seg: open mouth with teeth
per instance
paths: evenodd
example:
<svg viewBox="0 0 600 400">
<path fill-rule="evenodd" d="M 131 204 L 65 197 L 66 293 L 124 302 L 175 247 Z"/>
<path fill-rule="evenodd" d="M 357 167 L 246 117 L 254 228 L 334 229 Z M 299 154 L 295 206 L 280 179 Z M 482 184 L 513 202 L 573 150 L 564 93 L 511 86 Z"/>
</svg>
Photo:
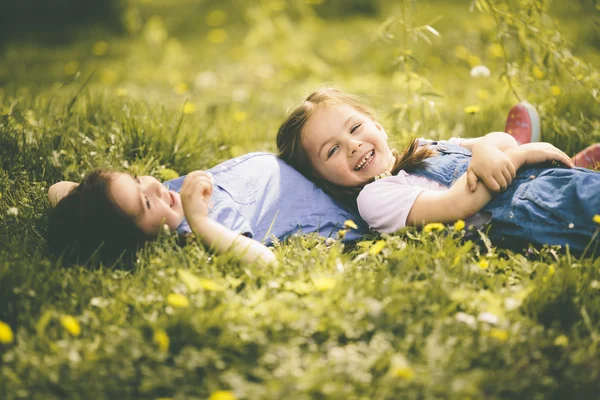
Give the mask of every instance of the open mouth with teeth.
<svg viewBox="0 0 600 400">
<path fill-rule="evenodd" d="M 374 157 L 374 150 L 370 150 L 357 165 L 355 168 L 355 171 L 359 171 L 363 170 L 368 167 L 369 163 L 370 164 Z"/>
</svg>

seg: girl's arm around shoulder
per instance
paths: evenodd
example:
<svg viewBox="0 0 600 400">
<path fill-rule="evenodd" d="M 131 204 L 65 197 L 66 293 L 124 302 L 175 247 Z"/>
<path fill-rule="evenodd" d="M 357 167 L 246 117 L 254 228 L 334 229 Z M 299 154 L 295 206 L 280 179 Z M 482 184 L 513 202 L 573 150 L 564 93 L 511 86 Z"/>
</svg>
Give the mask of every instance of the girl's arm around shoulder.
<svg viewBox="0 0 600 400">
<path fill-rule="evenodd" d="M 277 265 L 277 259 L 270 249 L 261 243 L 232 231 L 224 226 L 208 217 L 208 205 L 212 192 L 212 184 L 210 175 L 202 171 L 194 171 L 186 176 L 180 192 L 186 218 L 194 234 L 198 237 L 208 246 L 218 253 L 230 252 L 237 258 L 244 262 L 250 263 L 258 261 L 268 265 Z"/>
</svg>

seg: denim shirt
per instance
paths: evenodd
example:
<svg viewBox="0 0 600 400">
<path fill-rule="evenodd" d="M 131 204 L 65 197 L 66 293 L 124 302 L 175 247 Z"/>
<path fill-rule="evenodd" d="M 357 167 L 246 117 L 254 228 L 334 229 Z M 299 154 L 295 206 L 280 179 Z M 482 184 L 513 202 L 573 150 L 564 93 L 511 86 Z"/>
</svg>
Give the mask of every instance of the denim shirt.
<svg viewBox="0 0 600 400">
<path fill-rule="evenodd" d="M 490 221 L 489 237 L 498 245 L 511 248 L 526 247 L 527 243 L 568 245 L 576 252 L 582 252 L 593 238 L 596 228 L 592 221 L 595 214 L 600 214 L 600 173 L 581 168 L 550 167 L 546 165 L 534 165 L 521 168 L 506 191 L 496 195 L 473 217 L 466 220 L 478 228 Z M 410 173 L 425 177 L 447 187 L 452 186 L 467 170 L 471 157 L 471 151 L 444 141 L 436 142 L 421 141 L 420 145 L 428 145 L 439 154 L 426 159 L 423 167 Z"/>
<path fill-rule="evenodd" d="M 213 191 L 209 208 L 209 217 L 232 230 L 268 244 L 272 243 L 274 237 L 281 241 L 293 233 L 307 233 L 316 232 L 325 237 L 336 237 L 337 231 L 343 229 L 345 220 L 353 220 L 359 229 L 349 229 L 344 240 L 356 240 L 369 231 L 366 225 L 359 216 L 344 209 L 314 184 L 293 168 L 271 153 L 256 152 L 244 155 L 224 162 L 208 170 L 214 178 Z M 163 183 L 168 189 L 180 192 L 184 176 Z M 185 219 L 177 230 L 180 234 L 192 232 Z"/>
</svg>

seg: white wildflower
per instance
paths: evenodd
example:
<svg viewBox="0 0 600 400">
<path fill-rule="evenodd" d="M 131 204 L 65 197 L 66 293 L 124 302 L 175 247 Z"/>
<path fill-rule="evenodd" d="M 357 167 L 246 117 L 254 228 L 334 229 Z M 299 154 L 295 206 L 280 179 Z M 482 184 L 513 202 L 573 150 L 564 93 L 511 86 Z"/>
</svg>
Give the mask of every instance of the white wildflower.
<svg viewBox="0 0 600 400">
<path fill-rule="evenodd" d="M 499 320 L 498 316 L 492 313 L 488 312 L 483 312 L 478 315 L 478 320 L 484 322 L 494 325 L 498 324 Z"/>
<path fill-rule="evenodd" d="M 7 215 L 14 216 L 18 216 L 19 212 L 18 208 L 16 207 L 10 207 L 7 211 Z"/>
<path fill-rule="evenodd" d="M 467 325 L 471 328 L 475 328 L 476 324 L 476 318 L 473 316 L 469 314 L 462 312 L 458 312 L 455 316 L 456 320 L 459 322 L 465 323 Z"/>
<path fill-rule="evenodd" d="M 471 69 L 470 75 L 474 78 L 485 77 L 489 77 L 491 74 L 489 68 L 483 65 L 477 65 Z"/>
</svg>

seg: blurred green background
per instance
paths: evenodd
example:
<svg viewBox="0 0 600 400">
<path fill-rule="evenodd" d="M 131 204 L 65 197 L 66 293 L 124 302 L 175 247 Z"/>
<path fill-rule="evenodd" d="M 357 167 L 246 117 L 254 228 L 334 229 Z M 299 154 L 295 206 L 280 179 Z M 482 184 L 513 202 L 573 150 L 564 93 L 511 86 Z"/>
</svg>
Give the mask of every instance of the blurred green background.
<svg viewBox="0 0 600 400">
<path fill-rule="evenodd" d="M 275 132 L 288 110 L 319 85 L 332 85 L 361 96 L 373 107 L 392 140 L 400 146 L 413 137 L 477 136 L 503 129 L 508 109 L 520 99 L 536 104 L 542 118 L 543 138 L 572 153 L 600 139 L 600 4 L 596 1 L 496 0 L 454 1 L 278 0 L 170 1 L 4 0 L 0 16 L 0 306 L 0 387 L 0 398 L 163 398 L 224 400 L 254 398 L 350 399 L 443 398 L 508 398 L 539 399 L 591 398 L 599 392 L 598 333 L 600 329 L 600 259 L 576 259 L 549 249 L 516 254 L 463 241 L 453 228 L 431 234 L 414 229 L 362 241 L 353 250 L 301 235 L 275 248 L 280 268 L 236 264 L 228 255 L 215 256 L 196 242 L 182 248 L 169 236 L 145 247 L 132 271 L 92 264 L 67 268 L 48 254 L 44 237 L 49 206 L 46 195 L 49 185 L 61 179 L 78 180 L 93 167 L 111 167 L 168 179 L 254 150 L 275 151 Z M 189 305 L 178 310 L 167 300 L 174 293 L 188 297 Z M 180 271 L 199 276 L 201 289 L 188 288 Z"/>
<path fill-rule="evenodd" d="M 502 130 L 507 109 L 519 99 L 528 99 L 540 107 L 544 118 L 544 137 L 572 153 L 582 146 L 599 140 L 597 126 L 583 125 L 578 115 L 583 111 L 590 122 L 598 117 L 597 97 L 591 96 L 593 83 L 581 84 L 571 71 L 565 71 L 552 52 L 570 51 L 572 55 L 592 67 L 599 64 L 600 31 L 597 6 L 591 1 L 505 1 L 497 3 L 500 10 L 513 14 L 514 21 L 480 7 L 485 1 L 256 0 L 252 1 L 118 0 L 100 2 L 67 0 L 49 2 L 30 0 L 9 2 L 3 15 L 0 83 L 5 103 L 25 89 L 30 96 L 46 91 L 67 97 L 91 76 L 84 92 L 100 93 L 123 104 L 139 100 L 153 107 L 159 105 L 175 111 L 188 101 L 189 121 L 198 118 L 196 129 L 206 134 L 211 121 L 223 117 L 229 120 L 224 136 L 230 135 L 242 150 L 273 149 L 274 132 L 285 112 L 318 85 L 330 84 L 364 96 L 380 112 L 380 117 L 401 142 L 410 136 L 445 137 L 449 135 L 480 136 L 491 130 Z M 469 73 L 475 65 L 486 65 L 492 74 L 487 78 L 473 78 Z M 533 25 L 520 31 L 528 14 Z M 476 114 L 464 112 L 467 106 L 475 106 Z M 545 47 L 535 41 L 542 38 L 549 41 Z M 593 80 L 586 69 L 581 79 Z M 511 76 L 512 90 L 506 83 L 506 75 Z M 563 34 L 556 40 L 553 31 Z"/>
</svg>

